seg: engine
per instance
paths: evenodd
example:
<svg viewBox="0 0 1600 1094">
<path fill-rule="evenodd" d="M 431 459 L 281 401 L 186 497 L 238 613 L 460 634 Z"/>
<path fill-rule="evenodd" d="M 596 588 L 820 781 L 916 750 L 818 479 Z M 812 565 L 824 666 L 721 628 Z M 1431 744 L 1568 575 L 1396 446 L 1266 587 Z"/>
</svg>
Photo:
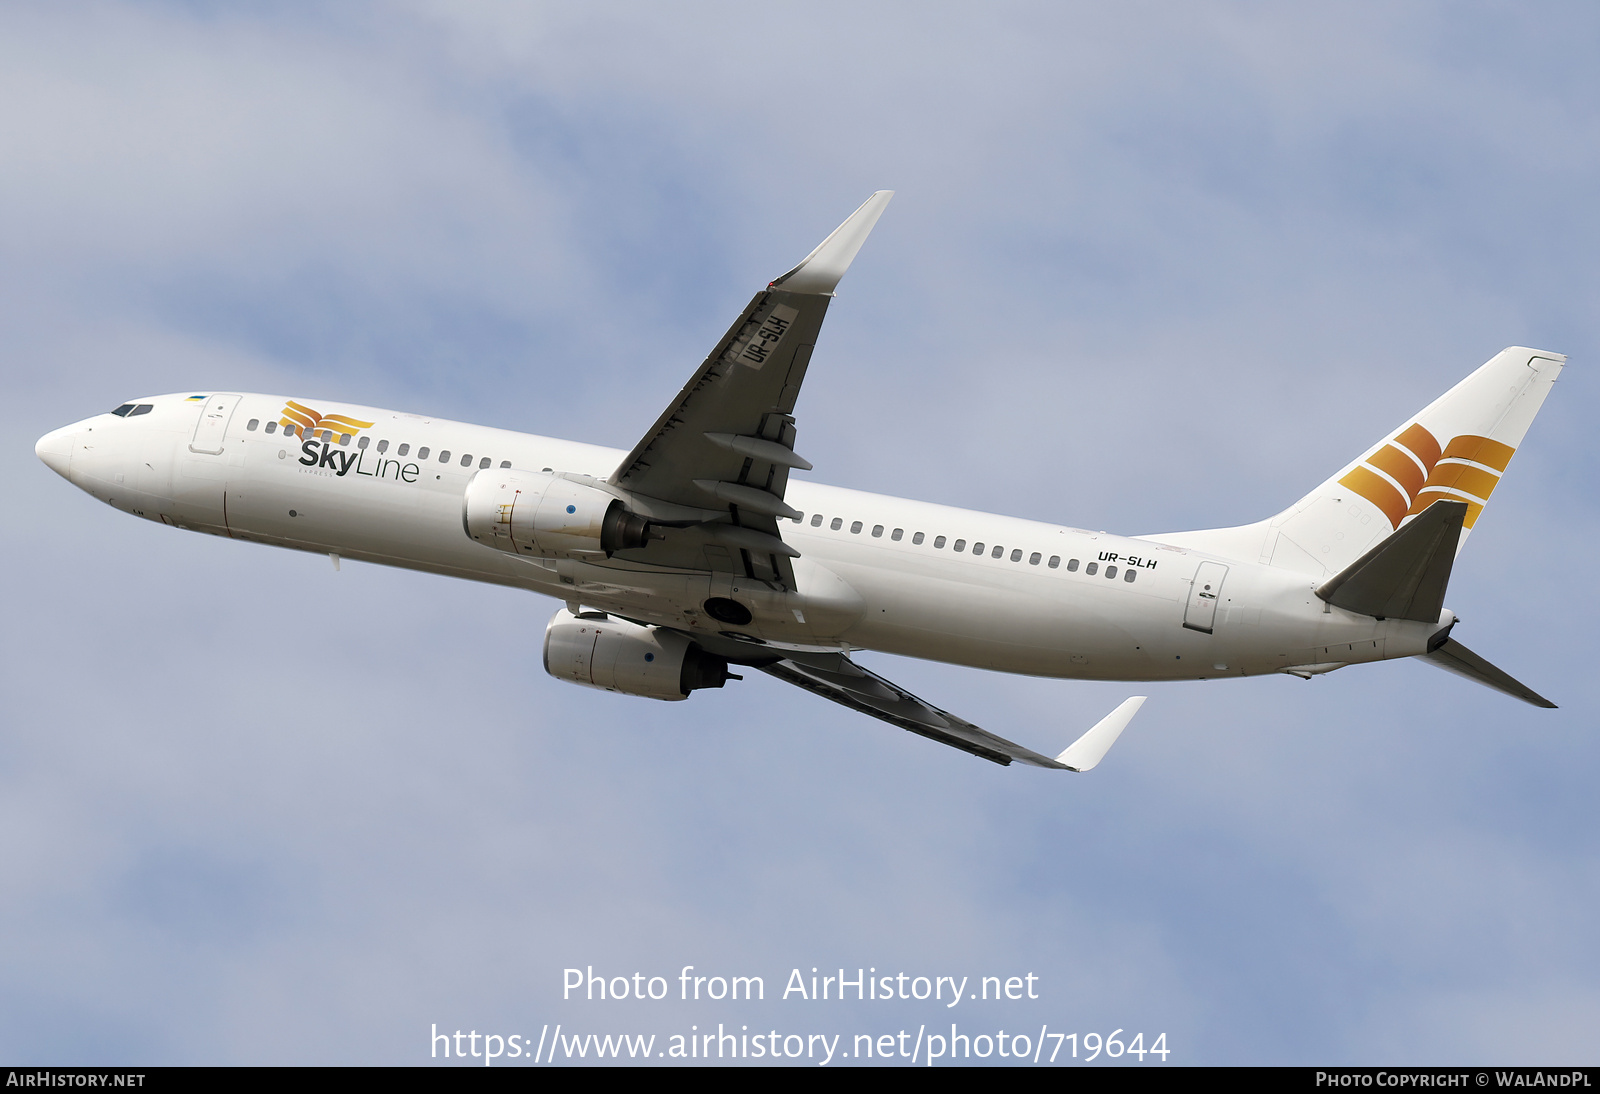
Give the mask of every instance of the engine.
<svg viewBox="0 0 1600 1094">
<path fill-rule="evenodd" d="M 547 672 L 555 678 L 595 688 L 661 700 L 682 700 L 694 689 L 723 687 L 729 677 L 727 660 L 708 653 L 679 633 L 620 620 L 598 612 L 585 612 L 576 616 L 563 608 L 554 615 L 547 627 L 544 646 L 544 664 Z"/>
<path fill-rule="evenodd" d="M 478 542 L 512 554 L 585 559 L 605 558 L 619 550 L 643 547 L 653 535 L 648 521 L 628 510 L 625 502 L 604 490 L 554 474 L 503 469 L 487 469 L 477 473 L 467 487 L 463 504 L 463 524 L 468 536 Z"/>
</svg>

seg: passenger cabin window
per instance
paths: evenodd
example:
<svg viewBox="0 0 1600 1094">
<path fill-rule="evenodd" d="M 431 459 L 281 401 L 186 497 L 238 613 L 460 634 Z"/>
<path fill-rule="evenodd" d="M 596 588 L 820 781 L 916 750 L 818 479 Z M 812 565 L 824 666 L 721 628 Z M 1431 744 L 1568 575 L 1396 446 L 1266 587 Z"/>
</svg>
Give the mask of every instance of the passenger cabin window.
<svg viewBox="0 0 1600 1094">
<path fill-rule="evenodd" d="M 943 549 L 946 542 L 946 537 L 941 535 L 936 537 L 933 544 L 935 549 Z M 959 551 L 960 547 L 959 545 L 955 549 Z"/>
<path fill-rule="evenodd" d="M 835 517 L 830 523 L 830 529 L 836 531 L 840 530 L 842 526 L 842 518 Z"/>
<path fill-rule="evenodd" d="M 417 460 L 425 460 L 428 458 L 430 450 L 428 446 L 422 446 L 417 451 Z M 401 454 L 404 455 L 404 446 L 402 446 Z"/>
<path fill-rule="evenodd" d="M 1124 581 L 1127 583 L 1133 583 L 1139 571 L 1130 568 L 1125 571 L 1124 576 Z"/>
<path fill-rule="evenodd" d="M 966 541 L 963 539 L 957 539 L 953 545 L 952 550 L 956 552 L 963 552 L 966 547 Z"/>
<path fill-rule="evenodd" d="M 377 453 L 382 454 L 388 450 L 389 442 L 386 440 L 380 440 L 377 445 Z"/>
<path fill-rule="evenodd" d="M 921 531 L 913 534 L 912 541 L 914 545 L 921 545 L 924 541 L 925 536 Z"/>
<path fill-rule="evenodd" d="M 404 458 L 408 453 L 410 447 L 408 443 L 401 443 L 397 449 L 397 455 Z M 425 452 L 423 452 L 421 458 L 425 458 Z"/>
<path fill-rule="evenodd" d="M 1015 549 L 1011 552 L 1010 561 L 1015 562 L 1020 562 L 1022 555 L 1022 551 L 1019 549 Z M 1037 561 L 1037 556 L 1035 556 L 1035 561 Z"/>
<path fill-rule="evenodd" d="M 479 470 L 490 468 L 492 461 L 489 457 L 484 457 L 480 459 Z"/>
<path fill-rule="evenodd" d="M 851 525 L 850 530 L 852 534 L 858 534 L 861 532 L 863 525 L 861 521 L 854 521 Z"/>
<path fill-rule="evenodd" d="M 342 434 L 340 437 L 339 444 L 343 446 L 348 446 L 350 443 L 352 438 L 350 434 Z"/>
<path fill-rule="evenodd" d="M 1039 564 L 1042 556 L 1039 552 L 1033 552 L 1029 558 L 1029 564 L 1035 566 Z"/>
<path fill-rule="evenodd" d="M 275 433 L 277 428 L 278 423 L 270 421 L 265 426 L 264 432 L 269 435 Z"/>
<path fill-rule="evenodd" d="M 1068 572 L 1074 572 L 1078 570 L 1079 566 L 1079 560 L 1075 559 L 1072 559 L 1068 562 L 1067 567 Z"/>
<path fill-rule="evenodd" d="M 370 441 L 370 437 L 364 435 L 358 439 L 357 444 L 358 448 L 364 450 L 369 446 Z"/>
<path fill-rule="evenodd" d="M 985 544 L 981 542 L 977 542 L 973 544 L 972 553 L 981 556 L 984 552 L 985 548 Z"/>
<path fill-rule="evenodd" d="M 256 431 L 260 423 L 259 419 L 251 418 L 246 425 L 247 431 Z"/>
<path fill-rule="evenodd" d="M 1115 579 L 1118 569 L 1119 568 L 1114 565 L 1107 567 L 1105 576 L 1109 579 Z"/>
<path fill-rule="evenodd" d="M 1086 565 L 1084 572 L 1088 575 L 1092 576 L 1096 574 L 1098 569 L 1098 562 L 1091 562 Z"/>
<path fill-rule="evenodd" d="M 881 538 L 884 531 L 884 526 L 880 525 L 875 525 L 872 530 L 871 535 L 875 538 Z"/>
<path fill-rule="evenodd" d="M 473 461 L 471 454 L 464 454 L 461 459 L 460 464 L 463 467 L 470 467 Z"/>
<path fill-rule="evenodd" d="M 818 527 L 823 523 L 823 514 L 817 513 L 811 517 L 810 523 L 812 527 Z"/>
<path fill-rule="evenodd" d="M 902 540 L 904 533 L 902 528 L 895 528 L 891 534 L 891 540 L 897 542 Z"/>
<path fill-rule="evenodd" d="M 333 435 L 330 430 L 322 430 L 320 438 L 324 443 L 331 443 Z"/>
<path fill-rule="evenodd" d="M 500 463 L 500 468 L 506 469 L 511 467 L 511 462 L 507 460 Z"/>
<path fill-rule="evenodd" d="M 451 454 L 449 450 L 441 450 L 439 457 L 439 462 L 442 464 L 448 463 L 450 459 Z"/>
<path fill-rule="evenodd" d="M 1059 567 L 1060 561 L 1060 556 L 1051 556 L 1048 563 L 1048 567 L 1053 569 Z"/>
<path fill-rule="evenodd" d="M 111 412 L 114 416 L 124 417 L 128 415 L 134 408 L 136 404 L 123 404 Z"/>
</svg>

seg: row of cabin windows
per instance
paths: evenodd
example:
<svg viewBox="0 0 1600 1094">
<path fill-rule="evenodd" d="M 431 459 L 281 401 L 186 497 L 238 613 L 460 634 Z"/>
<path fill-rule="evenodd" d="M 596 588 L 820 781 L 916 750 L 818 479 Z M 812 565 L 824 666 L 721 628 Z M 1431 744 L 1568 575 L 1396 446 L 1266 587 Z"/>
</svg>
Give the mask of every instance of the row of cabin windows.
<svg viewBox="0 0 1600 1094">
<path fill-rule="evenodd" d="M 999 559 L 1006 556 L 1006 549 L 999 544 L 988 548 L 990 558 Z M 963 553 L 967 551 L 969 541 L 957 538 L 951 546 L 953 552 Z M 1098 562 L 1089 562 L 1082 570 L 1087 576 L 1096 576 L 1100 569 Z M 980 540 L 971 544 L 971 553 L 981 556 L 985 553 L 986 544 Z M 1128 583 L 1135 582 L 1138 570 L 1123 568 L 1123 580 Z M 821 527 L 825 519 L 823 514 L 817 513 L 810 517 L 810 527 Z M 1024 553 L 1023 549 L 1011 549 L 1009 559 L 1014 563 L 1022 561 Z M 933 538 L 933 549 L 945 549 L 947 537 L 940 535 Z M 1119 569 L 1116 565 L 1106 566 L 1104 576 L 1108 579 L 1116 579 Z M 843 518 L 835 517 L 827 525 L 832 531 L 840 531 L 843 526 Z M 1028 555 L 1028 564 L 1038 566 L 1042 559 L 1042 553 L 1036 551 Z M 911 536 L 912 545 L 922 545 L 925 541 L 925 533 L 918 531 Z M 1062 561 L 1061 556 L 1053 555 L 1048 560 L 1048 569 L 1060 568 Z M 1080 559 L 1069 559 L 1066 565 L 1067 572 L 1077 572 L 1080 566 Z M 904 536 L 903 528 L 894 528 L 888 538 L 898 543 Z M 881 538 L 885 531 L 884 525 L 874 525 L 870 533 L 873 538 Z M 862 521 L 853 521 L 850 526 L 850 534 L 860 534 L 864 526 Z M 805 519 L 803 514 L 796 520 L 797 524 Z"/>
<path fill-rule="evenodd" d="M 284 435 L 316 438 L 329 443 L 334 443 L 334 434 L 329 430 L 308 430 L 294 425 L 284 425 Z M 415 458 L 420 461 L 429 459 L 431 449 L 427 446 L 422 446 L 417 449 Z M 471 468 L 474 458 L 471 454 L 463 454 L 459 461 L 461 468 Z M 405 457 L 410 454 L 411 446 L 407 443 L 401 443 L 396 450 L 396 456 Z M 451 461 L 451 450 L 441 450 L 438 455 L 438 462 L 445 465 Z M 376 446 L 376 451 L 379 455 L 388 453 L 389 440 L 379 440 Z M 353 438 L 350 434 L 338 434 L 337 444 L 348 446 Z M 489 469 L 493 462 L 490 457 L 481 457 L 478 462 L 479 469 Z M 369 446 L 370 438 L 362 435 L 357 441 L 357 448 L 364 450 Z M 266 425 L 264 432 L 271 435 L 277 431 L 279 423 L 269 421 Z M 251 419 L 246 425 L 247 431 L 255 431 L 260 425 L 260 419 Z M 500 468 L 511 468 L 509 460 L 500 462 Z"/>
</svg>

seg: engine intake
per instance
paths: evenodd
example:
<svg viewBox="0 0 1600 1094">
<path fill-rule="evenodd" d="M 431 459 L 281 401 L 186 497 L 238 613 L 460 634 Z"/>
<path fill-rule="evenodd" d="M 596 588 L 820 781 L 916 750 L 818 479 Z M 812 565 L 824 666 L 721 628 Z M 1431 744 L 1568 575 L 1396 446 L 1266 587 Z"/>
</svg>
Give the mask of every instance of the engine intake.
<svg viewBox="0 0 1600 1094">
<path fill-rule="evenodd" d="M 644 547 L 653 536 L 650 522 L 628 510 L 624 502 L 606 491 L 550 473 L 488 468 L 477 473 L 467 487 L 463 503 L 463 524 L 467 535 L 476 541 L 511 554 L 586 559 L 609 557 L 617 551 Z"/>
<path fill-rule="evenodd" d="M 595 611 L 575 615 L 561 608 L 547 626 L 544 645 L 545 671 L 558 679 L 608 691 L 669 701 L 684 700 L 694 689 L 723 687 L 729 677 L 727 659 L 708 653 L 686 637 L 675 632 L 616 619 Z"/>
</svg>

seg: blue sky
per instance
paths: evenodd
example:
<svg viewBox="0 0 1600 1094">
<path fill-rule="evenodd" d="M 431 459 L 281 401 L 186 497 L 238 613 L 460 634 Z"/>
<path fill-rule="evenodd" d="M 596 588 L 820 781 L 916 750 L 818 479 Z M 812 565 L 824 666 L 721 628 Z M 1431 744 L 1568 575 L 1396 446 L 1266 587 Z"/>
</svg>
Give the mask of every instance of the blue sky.
<svg viewBox="0 0 1600 1094">
<path fill-rule="evenodd" d="M 537 1035 L 541 1026 L 667 1034 L 722 1023 L 851 1035 L 947 1020 L 924 1005 L 563 1004 L 563 967 L 675 976 L 681 966 L 764 977 L 772 994 L 795 967 L 1040 976 L 1041 999 L 956 1017 L 982 1027 L 1166 1033 L 1178 1063 L 1592 1062 L 1600 1005 L 1591 553 L 1597 520 L 1593 443 L 1600 17 L 1590 5 L 872 5 L 256 5 L 65 3 L 0 12 L 0 311 L 8 618 L 0 661 L 0 1053 L 26 1063 L 409 1063 L 427 1060 L 429 1026 Z M 1455 570 L 1456 637 L 1562 705 L 1541 712 L 1420 664 L 1390 663 L 1325 676 L 1137 687 L 1038 680 L 863 655 L 879 671 L 985 727 L 1049 752 L 1136 690 L 1152 697 L 1106 763 L 1086 777 L 994 768 L 760 678 L 672 705 L 587 692 L 543 675 L 538 646 L 553 603 L 498 589 L 179 533 L 99 507 L 33 458 L 37 435 L 140 394 L 221 388 L 360 402 L 629 448 L 744 303 L 879 187 L 899 193 L 841 288 L 798 408 L 801 445 L 823 482 L 1124 533 L 1243 523 L 1277 511 L 1507 344 L 1554 349 L 1571 361 Z"/>
</svg>

